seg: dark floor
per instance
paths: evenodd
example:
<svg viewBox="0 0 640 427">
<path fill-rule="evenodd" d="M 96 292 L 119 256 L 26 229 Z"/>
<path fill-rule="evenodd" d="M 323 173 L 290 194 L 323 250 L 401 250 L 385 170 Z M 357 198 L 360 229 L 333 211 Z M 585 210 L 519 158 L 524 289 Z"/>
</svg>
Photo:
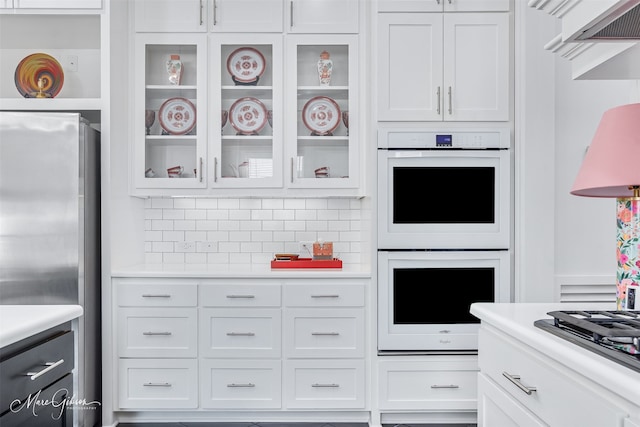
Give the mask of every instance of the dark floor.
<svg viewBox="0 0 640 427">
<path fill-rule="evenodd" d="M 368 423 L 296 423 L 274 422 L 246 423 L 230 422 L 226 423 L 222 422 L 171 422 L 169 423 L 119 423 L 116 427 L 368 427 Z M 383 427 L 477 427 L 477 424 L 383 424 Z"/>
</svg>

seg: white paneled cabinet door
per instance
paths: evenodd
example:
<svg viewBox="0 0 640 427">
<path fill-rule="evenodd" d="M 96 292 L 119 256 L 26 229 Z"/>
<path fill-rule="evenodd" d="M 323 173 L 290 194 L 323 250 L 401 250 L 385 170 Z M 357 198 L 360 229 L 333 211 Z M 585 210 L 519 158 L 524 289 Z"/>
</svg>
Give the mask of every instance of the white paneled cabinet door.
<svg viewBox="0 0 640 427">
<path fill-rule="evenodd" d="M 4 0 L 2 3 L 8 7 L 12 7 L 22 9 L 102 9 L 102 0 L 8 0 Z"/>
<path fill-rule="evenodd" d="M 137 34 L 135 45 L 135 96 L 133 116 L 133 138 L 135 146 L 135 161 L 133 167 L 133 180 L 135 188 L 205 188 L 204 172 L 206 168 L 207 114 L 206 89 L 206 34 Z M 167 61 L 173 57 L 181 61 L 182 77 L 177 83 L 171 80 L 167 70 Z"/>
<path fill-rule="evenodd" d="M 385 12 L 458 12 L 469 11 L 480 12 L 503 11 L 509 11 L 509 4 L 510 0 L 378 0 L 378 12 Z"/>
<path fill-rule="evenodd" d="M 134 5 L 135 32 L 207 32 L 207 21 L 206 23 L 207 15 L 206 0 L 135 0 Z"/>
<path fill-rule="evenodd" d="M 382 121 L 442 121 L 441 101 L 442 93 L 442 51 L 443 43 L 442 14 L 423 14 L 395 13 L 393 14 L 380 14 L 378 19 L 379 31 L 379 49 L 378 78 L 379 84 L 378 119 Z"/>
<path fill-rule="evenodd" d="M 221 34 L 210 37 L 210 67 L 211 89 L 210 96 L 212 112 L 209 145 L 211 165 L 209 172 L 211 188 L 272 188 L 281 187 L 283 183 L 283 143 L 282 36 L 274 34 Z"/>
<path fill-rule="evenodd" d="M 287 40 L 286 69 L 289 73 L 286 84 L 288 107 L 285 113 L 287 150 L 288 188 L 342 189 L 357 189 L 359 184 L 359 138 L 358 49 L 358 35 L 290 35 Z M 321 82 L 317 64 L 322 56 L 331 62 L 330 79 Z"/>
<path fill-rule="evenodd" d="M 502 390 L 487 377 L 483 374 L 479 374 L 478 381 L 478 427 L 543 427 L 547 426 L 532 413 L 513 398 Z"/>
<path fill-rule="evenodd" d="M 288 32 L 293 33 L 317 33 L 321 34 L 336 33 L 358 33 L 359 27 L 359 0 L 286 0 L 288 17 Z"/>
<path fill-rule="evenodd" d="M 508 15 L 503 13 L 453 13 L 444 15 L 444 95 L 444 121 L 505 121 L 509 119 L 509 26 Z"/>
<path fill-rule="evenodd" d="M 2 9 L 13 8 L 13 0 L 0 0 L 0 9 Z"/>
<path fill-rule="evenodd" d="M 283 14 L 284 4 L 282 0 L 210 0 L 211 4 L 210 8 L 209 27 L 210 31 L 215 32 L 249 32 L 253 33 L 264 32 L 283 32 Z"/>
<path fill-rule="evenodd" d="M 379 48 L 378 79 L 379 83 L 378 120 L 383 121 L 505 121 L 509 119 L 509 15 L 505 13 L 380 13 L 378 17 L 379 35 Z"/>
</svg>

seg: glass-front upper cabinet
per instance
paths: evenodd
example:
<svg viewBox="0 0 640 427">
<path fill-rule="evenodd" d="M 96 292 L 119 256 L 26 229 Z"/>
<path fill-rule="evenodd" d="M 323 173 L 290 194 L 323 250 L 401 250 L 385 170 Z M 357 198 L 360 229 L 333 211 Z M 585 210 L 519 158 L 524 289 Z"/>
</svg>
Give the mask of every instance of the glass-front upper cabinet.
<svg viewBox="0 0 640 427">
<path fill-rule="evenodd" d="M 210 71 L 212 84 L 210 89 L 211 127 L 209 134 L 209 182 L 211 187 L 247 187 L 254 188 L 282 186 L 283 155 L 282 50 L 282 35 L 254 34 L 219 35 L 210 39 Z"/>
<path fill-rule="evenodd" d="M 207 118 L 206 91 L 206 35 L 189 34 L 153 35 L 137 34 L 135 45 L 135 91 L 133 136 L 135 143 L 135 157 L 133 174 L 135 188 L 205 188 Z"/>
<path fill-rule="evenodd" d="M 359 135 L 358 114 L 359 110 L 357 44 L 358 36 L 338 35 L 317 36 L 289 36 L 287 46 L 287 70 L 292 75 L 285 76 L 288 83 L 286 120 L 287 128 L 287 158 L 291 166 L 286 168 L 289 188 L 354 188 L 358 186 L 359 168 L 358 153 Z"/>
</svg>

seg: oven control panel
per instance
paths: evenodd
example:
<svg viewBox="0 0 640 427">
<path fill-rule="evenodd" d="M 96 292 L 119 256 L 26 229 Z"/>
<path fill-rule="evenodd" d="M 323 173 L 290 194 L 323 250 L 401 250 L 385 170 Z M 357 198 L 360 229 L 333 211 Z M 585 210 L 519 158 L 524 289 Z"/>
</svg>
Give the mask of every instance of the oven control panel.
<svg viewBox="0 0 640 427">
<path fill-rule="evenodd" d="M 378 148 L 387 149 L 508 149 L 511 145 L 509 128 L 497 128 L 495 129 L 486 129 L 476 130 L 468 129 L 451 131 L 431 130 L 401 129 L 383 129 L 379 130 L 378 139 Z"/>
</svg>

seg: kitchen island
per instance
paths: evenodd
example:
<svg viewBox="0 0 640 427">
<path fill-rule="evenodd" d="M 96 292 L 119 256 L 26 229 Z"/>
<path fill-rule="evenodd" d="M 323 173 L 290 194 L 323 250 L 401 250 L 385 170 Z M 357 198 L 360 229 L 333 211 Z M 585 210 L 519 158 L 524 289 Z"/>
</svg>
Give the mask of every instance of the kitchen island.
<svg viewBox="0 0 640 427">
<path fill-rule="evenodd" d="M 640 373 L 534 326 L 535 320 L 552 318 L 546 313 L 556 310 L 614 310 L 615 304 L 548 304 L 536 303 L 504 304 L 476 303 L 471 306 L 471 313 L 481 319 L 479 339 L 478 425 L 487 427 L 530 426 L 618 426 L 631 427 L 640 426 Z"/>
<path fill-rule="evenodd" d="M 79 317 L 83 314 L 83 308 L 79 305 L 0 305 L 0 348 L 13 344 L 21 340 L 32 336 L 51 328 Z"/>
</svg>

